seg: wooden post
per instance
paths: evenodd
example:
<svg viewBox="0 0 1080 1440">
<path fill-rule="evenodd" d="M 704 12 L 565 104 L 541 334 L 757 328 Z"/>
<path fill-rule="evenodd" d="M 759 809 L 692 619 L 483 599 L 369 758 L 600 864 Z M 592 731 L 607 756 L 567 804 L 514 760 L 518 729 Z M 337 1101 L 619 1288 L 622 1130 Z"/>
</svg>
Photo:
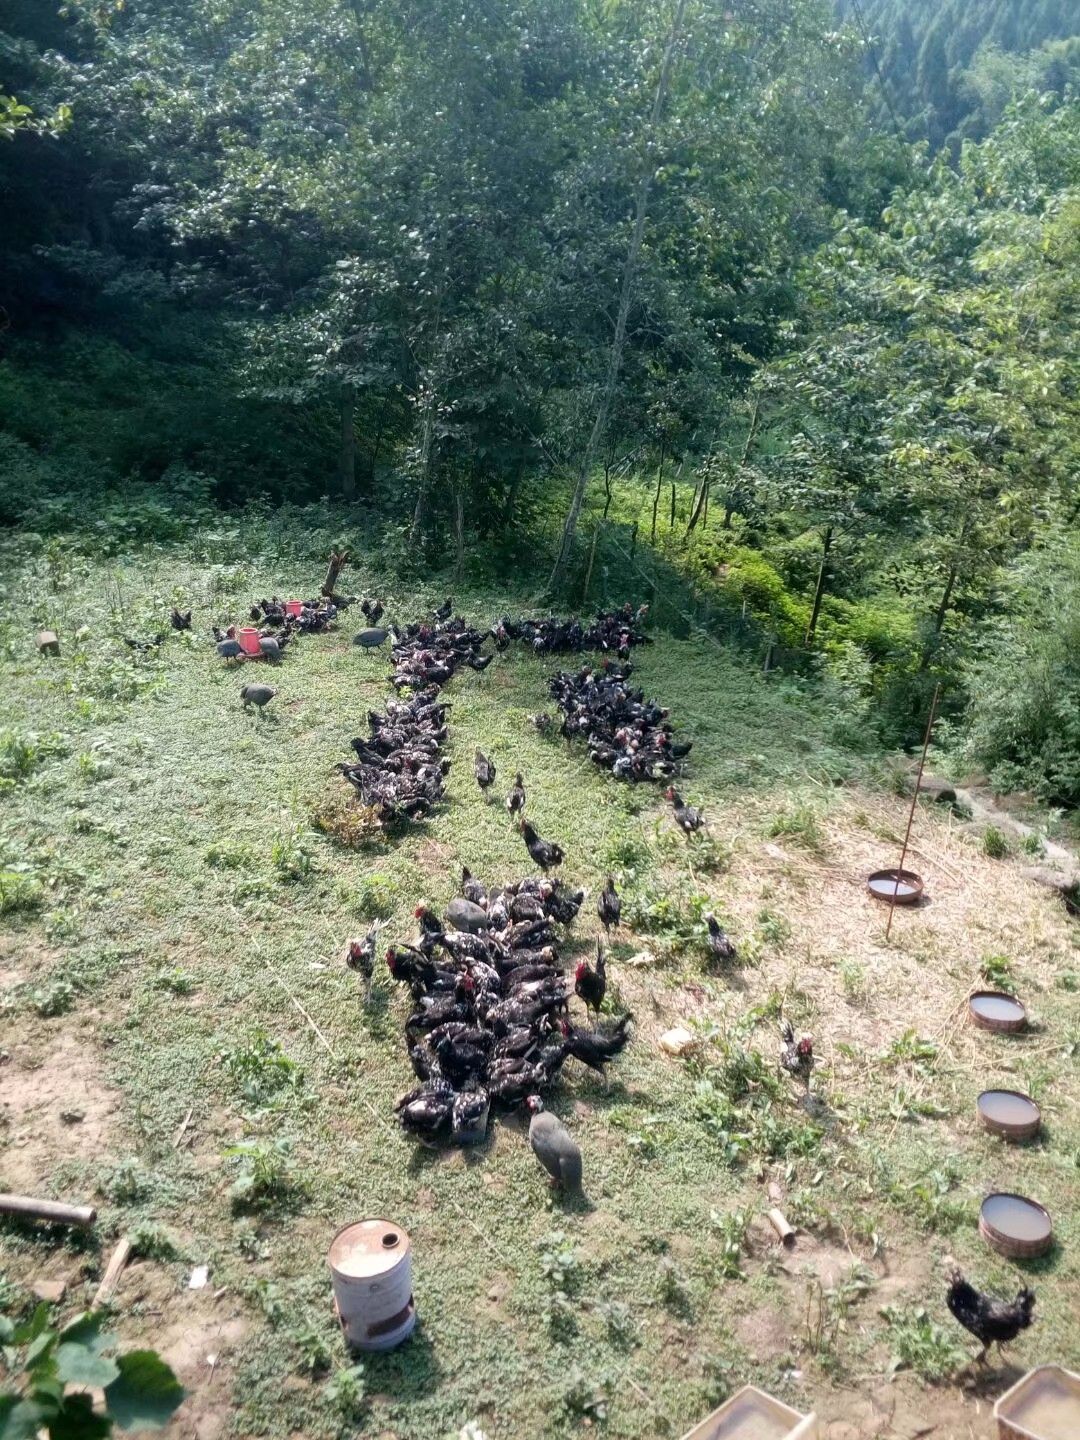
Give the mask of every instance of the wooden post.
<svg viewBox="0 0 1080 1440">
<path fill-rule="evenodd" d="M 890 906 L 885 938 L 889 938 L 904 862 L 909 844 L 915 810 L 920 789 L 941 687 L 939 682 L 935 687 L 922 748 L 910 810 L 893 892 L 890 898 Z"/>
<path fill-rule="evenodd" d="M 456 551 L 455 578 L 459 581 L 463 572 L 465 555 L 463 500 L 462 494 L 459 489 L 454 496 L 454 516 Z"/>
<path fill-rule="evenodd" d="M 117 1244 L 110 1258 L 106 1270 L 93 1299 L 91 1308 L 96 1309 L 109 1299 L 117 1287 L 121 1275 L 129 1259 L 132 1248 L 130 1240 L 125 1236 Z"/>
</svg>

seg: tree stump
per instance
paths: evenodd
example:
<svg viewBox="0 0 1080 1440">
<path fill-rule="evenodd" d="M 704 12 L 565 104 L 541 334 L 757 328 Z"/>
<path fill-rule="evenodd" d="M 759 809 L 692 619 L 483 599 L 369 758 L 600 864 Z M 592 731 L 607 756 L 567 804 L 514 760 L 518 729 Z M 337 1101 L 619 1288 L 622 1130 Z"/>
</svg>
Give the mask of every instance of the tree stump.
<svg viewBox="0 0 1080 1440">
<path fill-rule="evenodd" d="M 321 588 L 321 594 L 326 597 L 332 597 L 341 571 L 348 562 L 350 557 L 346 549 L 339 552 L 331 551 L 327 573 Z"/>
</svg>

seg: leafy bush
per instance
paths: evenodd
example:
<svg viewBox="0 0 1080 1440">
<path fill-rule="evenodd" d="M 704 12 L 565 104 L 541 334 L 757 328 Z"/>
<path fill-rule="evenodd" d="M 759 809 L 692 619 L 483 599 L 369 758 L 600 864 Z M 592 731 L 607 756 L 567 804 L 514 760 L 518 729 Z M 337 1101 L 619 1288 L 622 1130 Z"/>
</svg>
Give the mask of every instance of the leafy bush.
<svg viewBox="0 0 1080 1440">
<path fill-rule="evenodd" d="M 881 1312 L 888 1325 L 889 1337 L 893 1352 L 890 1367 L 891 1373 L 906 1368 L 913 1369 L 921 1378 L 931 1383 L 944 1381 L 967 1361 L 967 1355 L 946 1331 L 933 1321 L 925 1309 L 921 1307 L 908 1310 L 897 1307 L 884 1307 Z"/>
<path fill-rule="evenodd" d="M 111 1435 L 115 1424 L 126 1430 L 156 1429 L 165 1424 L 184 1398 L 184 1392 L 171 1368 L 151 1349 L 112 1355 L 117 1339 L 102 1330 L 103 1318 L 100 1313 L 82 1313 L 60 1330 L 51 1326 L 48 1306 L 43 1304 L 21 1325 L 0 1314 L 0 1341 L 4 1346 L 7 1378 L 0 1394 L 0 1433 L 13 1439 L 47 1433 L 51 1440 L 96 1440 Z M 104 1402 L 96 1404 L 93 1390 L 101 1390 Z"/>
</svg>

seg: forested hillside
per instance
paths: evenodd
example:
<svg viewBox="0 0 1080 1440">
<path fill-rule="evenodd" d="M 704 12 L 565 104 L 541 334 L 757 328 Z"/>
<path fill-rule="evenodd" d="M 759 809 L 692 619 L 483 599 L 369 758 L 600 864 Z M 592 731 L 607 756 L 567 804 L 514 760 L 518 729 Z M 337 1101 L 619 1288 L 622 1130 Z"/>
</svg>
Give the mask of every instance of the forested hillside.
<svg viewBox="0 0 1080 1440">
<path fill-rule="evenodd" d="M 1073 607 L 1077 451 L 1077 216 L 1080 203 L 1080 106 L 1065 80 L 1076 39 L 1064 4 L 863 5 L 886 82 L 865 84 L 870 54 L 858 22 L 837 30 L 829 0 L 761 0 L 722 11 L 688 1 L 597 10 L 576 0 L 487 7 L 269 0 L 255 13 L 240 3 L 40 6 L 16 0 L 1 41 L 8 81 L 0 171 L 4 197 L 0 512 L 6 524 L 104 537 L 183 533 L 212 504 L 344 502 L 405 568 L 446 564 L 533 574 L 555 596 L 582 577 L 600 518 L 602 565 L 625 565 L 639 538 L 725 630 L 768 648 L 777 663 L 829 676 L 889 742 L 912 742 L 938 679 L 955 741 L 1002 776 L 1062 803 L 1080 798 L 1080 743 L 1057 711 L 1076 680 L 1075 649 L 1051 628 L 1036 669 L 1004 676 L 986 657 L 1041 629 L 1033 597 L 1050 587 Z M 987 110 L 964 110 L 963 87 L 991 61 L 1008 80 Z M 875 111 L 884 95 L 936 144 L 908 146 Z M 993 122 L 983 140 L 938 148 L 948 135 Z"/>
<path fill-rule="evenodd" d="M 844 21 L 855 25 L 868 46 L 866 68 L 872 91 L 868 102 L 879 126 L 900 124 L 908 139 L 927 138 L 934 147 L 947 144 L 956 150 L 965 138 L 981 139 L 998 123 L 1009 101 L 1025 91 L 1051 92 L 1060 97 L 1080 79 L 1080 21 L 1071 0 L 838 0 L 837 12 Z"/>
</svg>

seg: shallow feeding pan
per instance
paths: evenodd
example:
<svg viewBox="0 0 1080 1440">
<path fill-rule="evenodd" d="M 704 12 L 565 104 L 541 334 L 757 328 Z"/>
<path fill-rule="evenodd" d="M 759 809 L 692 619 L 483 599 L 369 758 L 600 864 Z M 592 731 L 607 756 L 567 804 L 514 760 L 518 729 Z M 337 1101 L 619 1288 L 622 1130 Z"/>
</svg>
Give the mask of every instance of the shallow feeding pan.
<svg viewBox="0 0 1080 1440">
<path fill-rule="evenodd" d="M 924 888 L 922 878 L 915 872 L 895 867 L 891 867 L 871 873 L 866 884 L 870 892 L 875 898 L 896 905 L 913 905 L 922 897 Z"/>
<path fill-rule="evenodd" d="M 1015 996 L 996 991 L 975 991 L 968 998 L 969 1017 L 977 1028 L 1006 1033 L 1013 1033 L 1024 1030 L 1027 1025 L 1027 1009 Z"/>
<path fill-rule="evenodd" d="M 999 1253 L 1011 1258 L 1029 1258 L 1041 1255 L 1051 1248 L 1053 1241 L 1053 1228 L 1050 1215 L 1043 1206 L 1025 1196 L 1004 1192 L 994 1192 L 985 1197 L 980 1210 L 979 1231 L 988 1244 Z"/>
<path fill-rule="evenodd" d="M 1080 1433 L 1080 1376 L 1057 1365 L 1046 1365 L 1030 1371 L 996 1401 L 993 1412 L 997 1425 L 998 1440 L 1074 1440 Z"/>
<path fill-rule="evenodd" d="M 1039 1106 L 1028 1096 L 1013 1090 L 990 1089 L 982 1092 L 977 1099 L 977 1116 L 984 1128 L 1008 1141 L 1022 1141 L 1032 1138 L 1041 1129 L 1041 1114 Z"/>
<path fill-rule="evenodd" d="M 815 1440 L 818 1435 L 817 1419 L 814 1414 L 804 1415 L 753 1386 L 747 1384 L 684 1436 L 682 1440 Z"/>
</svg>

